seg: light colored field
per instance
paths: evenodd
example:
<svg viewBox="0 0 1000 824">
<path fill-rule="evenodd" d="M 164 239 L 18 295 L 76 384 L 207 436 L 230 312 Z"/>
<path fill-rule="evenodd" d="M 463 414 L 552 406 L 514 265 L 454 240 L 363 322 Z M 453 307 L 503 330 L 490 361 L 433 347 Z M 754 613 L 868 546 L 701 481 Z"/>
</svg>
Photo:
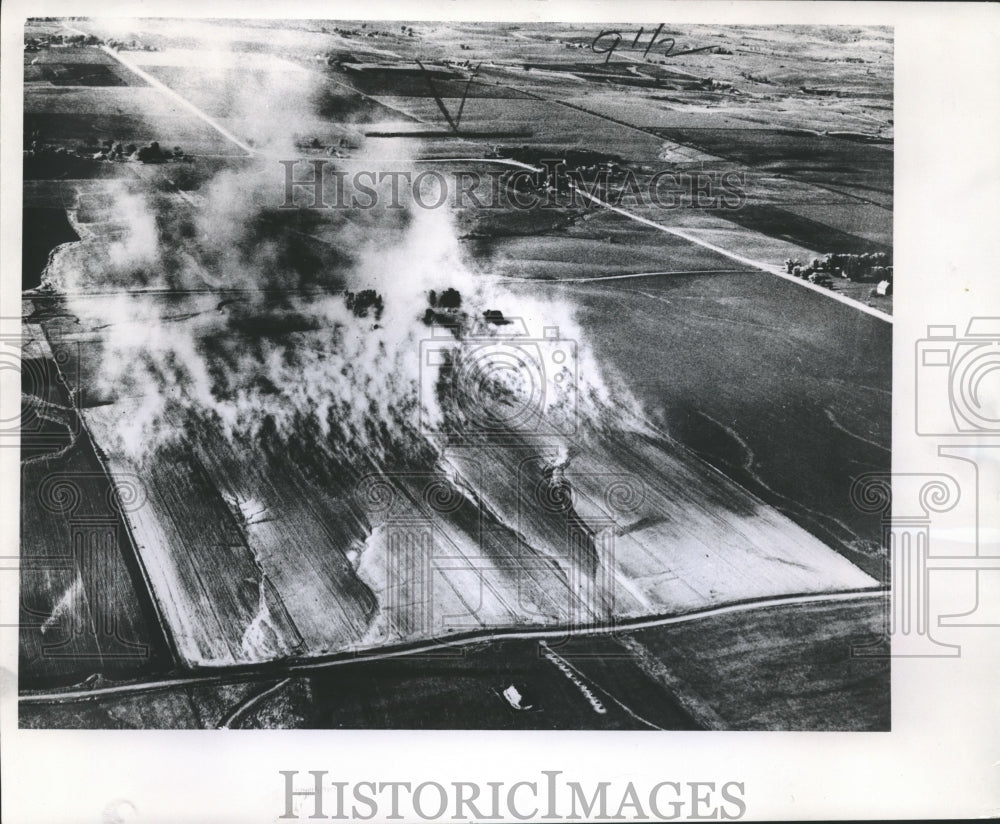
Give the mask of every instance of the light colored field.
<svg viewBox="0 0 1000 824">
<path fill-rule="evenodd" d="M 552 445 L 494 446 L 484 450 L 451 450 L 440 465 L 399 473 L 397 466 L 376 464 L 394 493 L 391 513 L 365 506 L 359 468 L 326 466 L 327 482 L 309 481 L 310 469 L 296 458 L 241 448 L 212 428 L 192 420 L 185 424 L 188 444 L 165 447 L 140 463 L 117 448 L 120 433 L 144 398 L 118 394 L 112 403 L 83 410 L 84 419 L 113 471 L 135 473 L 144 479 L 148 492 L 147 505 L 127 516 L 143 565 L 181 658 L 190 666 L 214 666 L 334 652 L 487 627 L 601 622 L 611 617 L 680 612 L 744 598 L 875 586 L 874 580 L 787 519 L 679 447 L 629 431 L 582 436 L 566 476 L 577 496 L 574 513 L 551 511 L 535 494 L 545 464 L 553 459 Z M 83 334 L 68 332 L 61 345 L 81 343 L 80 380 L 91 380 L 109 327 L 100 324 L 99 298 L 91 320 L 77 318 Z M 608 502 L 609 486 L 622 479 L 642 490 L 637 506 L 620 513 Z M 446 490 L 455 506 L 427 508 L 431 489 Z M 420 548 L 425 567 L 399 566 L 400 553 Z M 148 312 L 156 298 L 131 298 Z"/>
<path fill-rule="evenodd" d="M 577 222 L 562 232 L 522 237 L 500 237 L 489 240 L 469 240 L 470 245 L 486 270 L 495 275 L 536 279 L 556 279 L 606 276 L 640 272 L 730 271 L 745 268 L 730 259 L 682 239 L 634 222 L 617 214 L 598 211 L 591 213 L 590 219 Z M 653 218 L 672 225 L 675 213 L 651 209 L 647 213 Z"/>
<path fill-rule="evenodd" d="M 156 598 L 186 665 L 209 666 L 266 660 L 293 655 L 313 655 L 348 648 L 365 634 L 372 603 L 344 557 L 356 530 L 332 516 L 337 503 L 329 490 L 319 502 L 306 497 L 288 474 L 261 476 L 252 463 L 238 460 L 230 446 L 217 435 L 194 449 L 169 450 L 147 466 L 137 467 L 120 455 L 109 455 L 110 466 L 141 472 L 148 480 L 149 504 L 128 517 L 142 560 L 152 580 Z M 130 414 L 128 400 L 85 412 L 85 418 L 99 440 L 112 442 L 121 417 Z M 325 519 L 316 507 L 326 507 Z"/>
<path fill-rule="evenodd" d="M 304 69 L 292 62 L 273 54 L 259 52 L 245 53 L 225 50 L 169 48 L 161 51 L 151 52 L 138 51 L 125 53 L 128 60 L 144 68 L 151 67 L 184 67 L 206 72 L 209 78 L 214 71 L 229 69 L 244 69 L 256 72 L 290 72 L 296 74 L 304 74 Z"/>
<path fill-rule="evenodd" d="M 866 471 L 888 471 L 890 447 L 891 362 L 887 356 L 892 329 L 888 323 L 764 273 L 749 272 L 555 284 L 523 283 L 516 291 L 546 289 L 556 301 L 570 295 L 579 307 L 581 325 L 602 363 L 613 364 L 647 411 L 662 427 L 831 546 L 835 546 L 871 575 L 882 575 L 882 558 L 870 550 L 881 540 L 878 522 L 852 505 L 849 492 L 851 478 Z M 636 341 L 642 341 L 642 357 L 636 357 Z"/>
<path fill-rule="evenodd" d="M 591 441 L 572 462 L 566 478 L 573 487 L 577 513 L 595 532 L 595 564 L 609 564 L 612 594 L 605 606 L 616 616 L 631 616 L 685 611 L 732 600 L 802 592 L 817 592 L 872 586 L 874 581 L 840 556 L 675 445 L 652 442 L 637 432 L 624 432 Z M 554 559 L 565 559 L 571 550 L 565 524 L 538 517 L 532 468 L 540 462 L 534 451 L 492 449 L 456 451 L 449 459 L 470 479 L 477 465 L 484 481 L 484 498 L 492 511 L 517 514 L 516 530 L 530 546 Z M 628 487 L 637 497 L 624 509 L 616 509 L 614 495 Z"/>
<path fill-rule="evenodd" d="M 178 105 L 172 103 L 157 90 L 152 88 L 92 87 L 53 87 L 35 90 L 25 97 L 24 113 L 75 114 L 89 113 L 96 120 L 102 115 L 128 115 L 153 118 L 166 117 L 176 117 L 186 115 Z"/>
</svg>

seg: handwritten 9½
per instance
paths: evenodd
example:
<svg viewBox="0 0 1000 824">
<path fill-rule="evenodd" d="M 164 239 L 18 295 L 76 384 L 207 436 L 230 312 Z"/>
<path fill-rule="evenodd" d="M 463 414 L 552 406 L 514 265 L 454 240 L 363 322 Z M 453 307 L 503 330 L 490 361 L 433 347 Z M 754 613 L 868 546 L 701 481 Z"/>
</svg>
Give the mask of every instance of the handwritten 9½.
<svg viewBox="0 0 1000 824">
<path fill-rule="evenodd" d="M 623 35 L 618 30 L 604 30 L 595 37 L 590 46 L 593 53 L 606 55 L 604 63 L 607 64 L 615 51 L 623 41 Z M 654 47 L 666 46 L 663 57 L 677 56 L 705 50 L 713 47 L 704 47 L 696 49 L 689 49 L 675 52 L 676 40 L 671 37 L 666 37 L 661 40 L 658 39 L 665 24 L 661 23 L 656 29 L 641 55 L 645 58 Z M 645 29 L 641 26 L 628 49 L 636 49 L 644 33 Z"/>
</svg>

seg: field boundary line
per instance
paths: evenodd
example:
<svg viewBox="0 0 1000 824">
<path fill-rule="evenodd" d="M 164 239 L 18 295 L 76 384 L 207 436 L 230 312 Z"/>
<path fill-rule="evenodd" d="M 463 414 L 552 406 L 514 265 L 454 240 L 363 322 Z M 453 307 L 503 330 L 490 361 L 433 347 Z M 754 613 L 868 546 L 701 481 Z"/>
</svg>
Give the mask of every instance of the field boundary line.
<svg viewBox="0 0 1000 824">
<path fill-rule="evenodd" d="M 685 613 L 645 618 L 618 620 L 610 629 L 606 624 L 572 629 L 564 627 L 541 627 L 531 630 L 505 630 L 497 628 L 452 638 L 429 639 L 386 650 L 346 651 L 331 659 L 293 662 L 274 661 L 253 665 L 219 668 L 213 672 L 87 689 L 21 693 L 18 701 L 25 704 L 59 703 L 79 700 L 92 700 L 101 696 L 139 693 L 176 687 L 204 685 L 256 680 L 272 680 L 276 677 L 310 673 L 348 664 L 387 660 L 491 641 L 541 640 L 606 635 L 612 632 L 620 633 L 688 623 L 718 616 L 778 607 L 818 603 L 831 603 L 885 597 L 890 593 L 887 588 L 879 586 L 870 588 L 760 598 L 700 609 Z"/>
</svg>

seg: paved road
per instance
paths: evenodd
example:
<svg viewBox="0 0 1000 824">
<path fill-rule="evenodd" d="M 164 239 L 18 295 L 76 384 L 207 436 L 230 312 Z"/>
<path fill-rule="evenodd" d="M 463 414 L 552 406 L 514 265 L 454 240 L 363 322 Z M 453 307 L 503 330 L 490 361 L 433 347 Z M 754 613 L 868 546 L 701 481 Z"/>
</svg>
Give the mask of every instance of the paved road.
<svg viewBox="0 0 1000 824">
<path fill-rule="evenodd" d="M 20 696 L 20 702 L 26 704 L 60 703 L 92 699 L 99 696 L 121 695 L 155 691 L 180 686 L 216 684 L 237 680 L 267 680 L 297 674 L 316 674 L 359 663 L 377 663 L 445 654 L 463 656 L 467 650 L 486 644 L 500 644 L 519 641 L 534 642 L 563 642 L 571 638 L 599 638 L 607 635 L 607 626 L 589 628 L 545 628 L 503 631 L 491 630 L 462 636 L 412 644 L 389 649 L 378 649 L 301 662 L 274 662 L 244 667 L 220 668 L 209 673 L 148 680 L 132 683 L 82 689 L 26 692 Z M 618 622 L 615 628 L 621 631 L 633 631 L 689 623 L 719 616 L 780 606 L 835 602 L 884 597 L 886 591 L 880 587 L 866 590 L 768 598 L 729 604 L 678 615 L 652 617 Z"/>
</svg>

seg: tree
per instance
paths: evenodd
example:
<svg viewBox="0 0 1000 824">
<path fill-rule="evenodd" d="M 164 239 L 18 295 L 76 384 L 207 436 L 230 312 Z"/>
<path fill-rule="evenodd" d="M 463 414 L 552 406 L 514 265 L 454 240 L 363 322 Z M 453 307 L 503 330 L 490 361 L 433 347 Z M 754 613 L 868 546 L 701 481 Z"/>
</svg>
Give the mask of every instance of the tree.
<svg viewBox="0 0 1000 824">
<path fill-rule="evenodd" d="M 459 309 L 462 301 L 459 291 L 453 288 L 448 288 L 439 296 L 438 305 L 442 308 Z"/>
</svg>

